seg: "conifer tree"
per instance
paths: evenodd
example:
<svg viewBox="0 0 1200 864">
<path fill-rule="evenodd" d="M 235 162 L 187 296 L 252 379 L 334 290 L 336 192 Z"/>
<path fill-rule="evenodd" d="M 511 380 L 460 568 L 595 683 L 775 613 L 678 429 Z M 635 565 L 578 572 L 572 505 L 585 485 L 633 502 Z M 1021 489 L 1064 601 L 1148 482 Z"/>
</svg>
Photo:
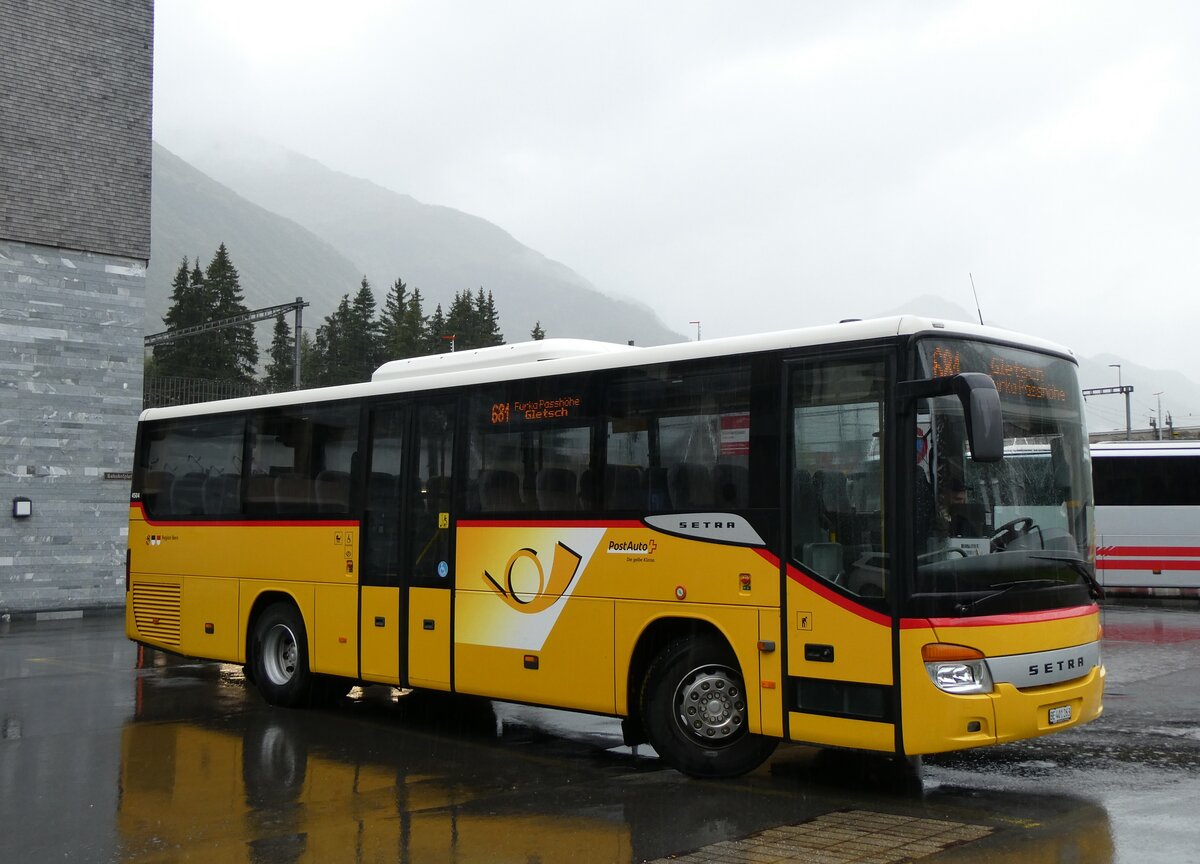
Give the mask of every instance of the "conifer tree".
<svg viewBox="0 0 1200 864">
<path fill-rule="evenodd" d="M 343 296 L 337 308 L 317 330 L 314 348 L 313 383 L 322 386 L 368 381 L 381 361 L 382 352 L 380 327 L 374 316 L 375 308 L 374 298 L 368 280 L 364 277 L 352 303 L 348 294 Z"/>
<path fill-rule="evenodd" d="M 419 288 L 414 288 L 410 294 L 405 282 L 398 278 L 393 284 L 385 300 L 379 323 L 382 361 L 418 356 L 427 353 L 426 320 L 422 307 L 423 301 Z"/>
<path fill-rule="evenodd" d="M 258 349 L 252 322 L 216 330 L 203 336 L 212 336 L 213 353 L 209 376 L 218 380 L 232 380 L 248 383 L 253 381 L 258 358 Z M 249 312 L 244 302 L 238 274 L 229 257 L 225 246 L 222 242 L 204 273 L 204 295 L 211 311 L 210 320 L 220 320 Z"/>
<path fill-rule="evenodd" d="M 530 332 L 531 339 L 535 341 L 540 341 L 544 339 L 546 334 L 540 323 L 540 319 L 535 322 L 534 328 Z"/>
<path fill-rule="evenodd" d="M 292 389 L 294 381 L 295 343 L 285 317 L 281 315 L 276 319 L 271 346 L 268 353 L 269 361 L 265 370 L 264 383 L 270 392 L 279 392 Z"/>
<path fill-rule="evenodd" d="M 429 317 L 425 340 L 425 354 L 432 354 L 443 353 L 451 350 L 452 344 L 448 338 L 444 340 L 443 338 L 453 335 L 447 328 L 446 317 L 443 312 L 440 302 L 436 307 L 434 313 Z"/>
<path fill-rule="evenodd" d="M 171 304 L 163 320 L 167 330 L 176 330 L 202 323 L 204 319 L 202 299 L 193 289 L 186 256 L 179 267 L 172 283 Z M 190 355 L 184 340 L 156 345 L 152 352 L 155 363 L 156 375 L 191 377 L 193 372 Z"/>
<path fill-rule="evenodd" d="M 160 375 L 235 381 L 246 383 L 252 382 L 259 354 L 252 324 L 246 324 L 197 334 L 155 347 L 156 368 Z M 245 313 L 249 309 L 244 305 L 237 272 L 222 242 L 205 272 L 200 270 L 198 258 L 189 274 L 186 257 L 182 262 L 173 281 L 172 304 L 163 320 L 170 331 L 207 323 Z"/>
<path fill-rule="evenodd" d="M 488 291 L 485 300 L 482 287 L 480 287 L 476 297 L 476 309 L 480 342 L 479 347 L 495 346 L 504 344 L 504 339 L 499 327 L 499 319 L 492 291 Z"/>
</svg>

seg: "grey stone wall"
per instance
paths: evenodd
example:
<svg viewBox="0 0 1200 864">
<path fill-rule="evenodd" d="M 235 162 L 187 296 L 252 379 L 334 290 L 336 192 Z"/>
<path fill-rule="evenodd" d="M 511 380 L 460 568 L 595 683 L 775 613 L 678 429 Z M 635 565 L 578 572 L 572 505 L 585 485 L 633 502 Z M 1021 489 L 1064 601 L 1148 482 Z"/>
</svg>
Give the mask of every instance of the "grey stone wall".
<svg viewBox="0 0 1200 864">
<path fill-rule="evenodd" d="M 128 479 L 105 479 L 105 474 L 131 472 L 136 419 L 142 403 L 145 261 L 0 240 L 0 613 L 92 608 L 123 603 L 129 492 Z M 32 500 L 32 517 L 13 519 L 10 501 L 19 495 Z"/>
<path fill-rule="evenodd" d="M 150 256 L 152 0 L 8 0 L 0 5 L 0 238 L 147 260 Z"/>
</svg>

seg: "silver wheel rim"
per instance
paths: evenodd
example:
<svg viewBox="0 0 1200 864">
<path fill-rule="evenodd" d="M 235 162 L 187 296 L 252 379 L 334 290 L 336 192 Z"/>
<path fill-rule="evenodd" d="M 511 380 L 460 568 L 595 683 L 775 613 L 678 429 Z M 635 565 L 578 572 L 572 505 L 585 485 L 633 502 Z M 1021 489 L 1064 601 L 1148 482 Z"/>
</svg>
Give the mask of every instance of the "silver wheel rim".
<svg viewBox="0 0 1200 864">
<path fill-rule="evenodd" d="M 296 673 L 299 652 L 296 637 L 290 628 L 284 624 L 276 624 L 266 634 L 262 644 L 263 670 L 269 681 L 273 684 L 281 686 L 288 684 Z"/>
<path fill-rule="evenodd" d="M 732 744 L 745 729 L 746 705 L 744 690 L 739 676 L 730 668 L 718 665 L 705 665 L 686 674 L 677 688 L 675 701 L 678 722 L 684 731 L 707 747 L 718 748 Z"/>
</svg>

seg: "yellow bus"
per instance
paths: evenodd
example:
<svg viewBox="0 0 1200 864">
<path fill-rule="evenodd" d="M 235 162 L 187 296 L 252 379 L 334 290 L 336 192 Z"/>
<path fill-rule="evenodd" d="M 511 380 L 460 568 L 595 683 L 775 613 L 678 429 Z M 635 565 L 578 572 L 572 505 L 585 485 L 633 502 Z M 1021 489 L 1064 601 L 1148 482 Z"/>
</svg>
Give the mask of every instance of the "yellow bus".
<svg viewBox="0 0 1200 864">
<path fill-rule="evenodd" d="M 139 421 L 130 509 L 127 628 L 130 639 L 187 656 L 240 663 L 268 703 L 295 708 L 342 695 L 356 681 L 447 691 L 621 717 L 629 744 L 649 742 L 666 763 L 693 776 L 734 776 L 760 765 L 780 740 L 912 756 L 1006 742 L 1078 726 L 1100 715 L 1103 689 L 1089 451 L 1074 358 L 1064 347 L 992 328 L 905 316 L 752 336 L 645 348 L 570 340 L 551 340 L 390 362 L 361 384 L 144 411 Z M 1005 447 L 1041 445 L 1051 452 L 1052 479 L 1032 487 L 1001 467 Z"/>
</svg>

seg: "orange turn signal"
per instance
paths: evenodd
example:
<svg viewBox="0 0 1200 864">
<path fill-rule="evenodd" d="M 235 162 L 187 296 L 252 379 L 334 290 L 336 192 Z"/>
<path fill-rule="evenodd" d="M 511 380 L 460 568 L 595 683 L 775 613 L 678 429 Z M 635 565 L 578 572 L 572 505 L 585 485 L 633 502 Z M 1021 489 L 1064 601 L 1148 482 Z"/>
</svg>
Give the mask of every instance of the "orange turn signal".
<svg viewBox="0 0 1200 864">
<path fill-rule="evenodd" d="M 935 662 L 956 662 L 978 660 L 984 659 L 984 654 L 976 649 L 960 645 L 940 643 L 931 643 L 923 646 L 921 651 L 924 662 L 928 663 Z"/>
</svg>

